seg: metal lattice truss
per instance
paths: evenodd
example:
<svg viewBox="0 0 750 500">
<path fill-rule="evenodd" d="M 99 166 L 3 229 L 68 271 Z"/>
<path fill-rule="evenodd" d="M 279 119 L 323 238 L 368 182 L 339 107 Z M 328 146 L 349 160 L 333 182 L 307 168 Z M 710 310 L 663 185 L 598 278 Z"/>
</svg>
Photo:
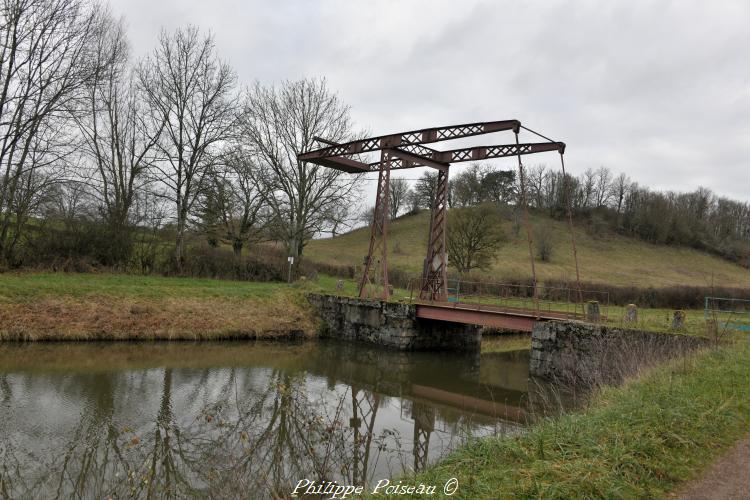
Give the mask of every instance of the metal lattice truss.
<svg viewBox="0 0 750 500">
<path fill-rule="evenodd" d="M 421 403 L 414 402 L 412 408 L 412 418 L 414 419 L 413 436 L 413 441 L 414 471 L 417 472 L 425 470 L 428 463 L 430 438 L 435 428 L 435 408 Z"/>
<path fill-rule="evenodd" d="M 548 151 L 564 151 L 565 144 L 561 142 L 550 142 L 494 145 L 473 147 L 444 151 L 433 149 L 423 145 L 431 143 L 511 130 L 517 133 L 521 127 L 519 120 L 506 120 L 442 127 L 430 128 L 357 140 L 341 144 L 334 144 L 315 150 L 300 154 L 297 159 L 311 162 L 352 173 L 376 171 L 380 169 L 380 162 L 366 163 L 350 158 L 354 155 L 388 149 L 400 160 L 391 164 L 391 170 L 425 166 L 442 167 L 446 164 L 467 161 L 473 161 L 538 153 Z"/>
<path fill-rule="evenodd" d="M 365 271 L 360 280 L 359 292 L 361 297 L 378 295 L 378 288 L 382 288 L 385 298 L 389 296 L 387 257 L 387 235 L 389 216 L 389 188 L 390 170 L 389 166 L 393 160 L 390 154 L 390 150 L 381 150 L 381 163 L 384 167 L 379 170 L 376 201 L 373 211 L 373 218 L 369 248 L 365 263 Z"/>
<path fill-rule="evenodd" d="M 325 147 L 300 154 L 297 159 L 352 173 L 379 172 L 371 240 L 360 285 L 360 297 L 379 295 L 387 300 L 390 294 L 387 267 L 387 240 L 390 170 L 420 167 L 432 167 L 440 171 L 436 198 L 433 202 L 429 243 L 423 278 L 424 285 L 420 297 L 427 300 L 447 300 L 447 291 L 445 285 L 447 261 L 445 249 L 448 167 L 453 163 L 507 157 L 519 157 L 523 155 L 554 151 L 564 154 L 565 143 L 548 140 L 536 143 L 518 143 L 518 134 L 522 126 L 519 120 L 503 120 L 423 129 L 356 140 L 339 144 L 320 139 Z M 469 147 L 449 150 L 438 150 L 424 145 L 443 141 L 459 139 L 504 131 L 514 131 L 516 143 Z M 361 161 L 362 155 L 377 151 L 381 153 L 380 161 L 371 163 Z M 373 287 L 383 291 L 373 294 Z"/>
<path fill-rule="evenodd" d="M 435 197 L 432 201 L 429 239 L 428 244 L 427 257 L 424 264 L 422 288 L 420 292 L 420 298 L 427 300 L 434 300 L 443 301 L 447 300 L 447 259 L 446 246 L 448 190 L 448 167 L 438 171 L 438 176 Z"/>
</svg>

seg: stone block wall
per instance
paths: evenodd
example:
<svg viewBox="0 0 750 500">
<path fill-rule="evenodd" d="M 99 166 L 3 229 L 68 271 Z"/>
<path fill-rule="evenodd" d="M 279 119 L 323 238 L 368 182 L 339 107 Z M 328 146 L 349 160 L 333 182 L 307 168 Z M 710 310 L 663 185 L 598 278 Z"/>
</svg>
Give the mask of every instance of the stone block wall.
<svg viewBox="0 0 750 500">
<path fill-rule="evenodd" d="M 550 321 L 537 323 L 532 332 L 532 346 L 530 364 L 530 375 L 565 383 L 582 383 L 589 385 L 615 383 L 633 374 L 639 370 L 669 358 L 683 355 L 690 351 L 709 345 L 709 340 L 684 335 L 615 328 L 607 326 L 577 322 Z"/>
<path fill-rule="evenodd" d="M 420 319 L 416 318 L 414 305 L 409 304 L 385 302 L 377 300 L 352 298 L 332 295 L 309 294 L 308 299 L 318 312 L 323 324 L 320 333 L 321 337 L 363 342 L 400 350 L 479 350 L 481 345 L 481 327 L 470 325 Z"/>
</svg>

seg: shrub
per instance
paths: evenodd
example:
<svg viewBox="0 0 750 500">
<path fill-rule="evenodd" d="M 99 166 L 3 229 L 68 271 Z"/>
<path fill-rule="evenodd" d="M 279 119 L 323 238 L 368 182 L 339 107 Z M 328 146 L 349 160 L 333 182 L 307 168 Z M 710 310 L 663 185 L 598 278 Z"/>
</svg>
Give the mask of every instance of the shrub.
<svg viewBox="0 0 750 500">
<path fill-rule="evenodd" d="M 551 262 L 553 251 L 553 241 L 551 228 L 547 225 L 537 226 L 535 233 L 535 241 L 538 259 L 543 262 Z"/>
</svg>

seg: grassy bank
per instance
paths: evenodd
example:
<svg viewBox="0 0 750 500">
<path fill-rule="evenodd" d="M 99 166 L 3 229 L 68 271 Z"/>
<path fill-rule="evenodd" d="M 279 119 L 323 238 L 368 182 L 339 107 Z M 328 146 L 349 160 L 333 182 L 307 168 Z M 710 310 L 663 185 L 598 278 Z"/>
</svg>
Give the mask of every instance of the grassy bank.
<svg viewBox="0 0 750 500">
<path fill-rule="evenodd" d="M 102 274 L 25 273 L 13 274 L 0 274 L 0 340 L 89 340 L 262 338 L 311 336 L 316 328 L 314 318 L 309 308 L 296 289 L 286 284 Z"/>
<path fill-rule="evenodd" d="M 608 388 L 595 397 L 587 410 L 540 423 L 521 436 L 506 439 L 496 438 L 477 440 L 418 476 L 417 480 L 427 484 L 444 484 L 450 477 L 457 477 L 460 485 L 457 498 L 629 498 L 662 497 L 699 472 L 730 445 L 750 432 L 750 345 L 746 342 L 723 349 L 705 352 L 660 368 L 619 388 Z"/>
<path fill-rule="evenodd" d="M 575 228 L 582 281 L 612 285 L 648 287 L 697 286 L 704 287 L 712 285 L 745 288 L 750 281 L 750 270 L 716 256 L 688 248 L 651 244 L 606 230 L 593 232 L 579 225 Z M 415 215 L 402 216 L 390 223 L 388 236 L 389 252 L 388 260 L 391 267 L 404 270 L 410 276 L 421 275 L 429 225 L 429 213 L 425 211 Z M 553 219 L 542 214 L 532 214 L 532 226 L 548 228 L 553 250 L 550 262 L 536 262 L 536 269 L 539 280 L 574 280 L 575 268 L 566 221 Z M 370 235 L 369 228 L 360 228 L 341 236 L 311 241 L 305 251 L 306 257 L 325 264 L 360 266 L 363 256 L 367 254 Z M 500 219 L 506 238 L 486 275 L 496 277 L 495 281 L 509 277 L 527 277 L 531 274 L 525 231 L 515 234 L 511 220 Z"/>
</svg>

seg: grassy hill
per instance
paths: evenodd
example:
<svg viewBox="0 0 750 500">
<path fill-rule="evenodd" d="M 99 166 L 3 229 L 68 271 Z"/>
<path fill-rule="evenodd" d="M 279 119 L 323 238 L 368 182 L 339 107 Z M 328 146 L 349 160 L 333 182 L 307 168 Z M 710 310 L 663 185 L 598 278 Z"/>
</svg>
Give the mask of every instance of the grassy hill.
<svg viewBox="0 0 750 500">
<path fill-rule="evenodd" d="M 750 270 L 716 256 L 691 249 L 650 244 L 607 231 L 596 234 L 578 224 L 576 234 L 582 281 L 619 285 L 652 286 L 656 287 L 682 285 L 735 287 L 750 288 Z M 403 269 L 416 276 L 420 274 L 426 246 L 430 212 L 424 211 L 414 215 L 403 216 L 391 222 L 389 229 L 389 261 L 391 265 Z M 370 232 L 369 228 L 361 228 L 340 236 L 312 241 L 305 251 L 307 257 L 318 262 L 341 265 L 361 265 L 363 257 L 367 254 Z M 575 280 L 575 270 L 567 223 L 536 214 L 531 217 L 533 227 L 546 225 L 552 234 L 553 254 L 550 262 L 535 261 L 539 279 Z M 503 219 L 502 223 L 506 238 L 487 274 L 493 279 L 501 280 L 506 277 L 526 277 L 531 275 L 525 230 L 521 229 L 519 235 L 514 235 L 512 221 Z"/>
</svg>

